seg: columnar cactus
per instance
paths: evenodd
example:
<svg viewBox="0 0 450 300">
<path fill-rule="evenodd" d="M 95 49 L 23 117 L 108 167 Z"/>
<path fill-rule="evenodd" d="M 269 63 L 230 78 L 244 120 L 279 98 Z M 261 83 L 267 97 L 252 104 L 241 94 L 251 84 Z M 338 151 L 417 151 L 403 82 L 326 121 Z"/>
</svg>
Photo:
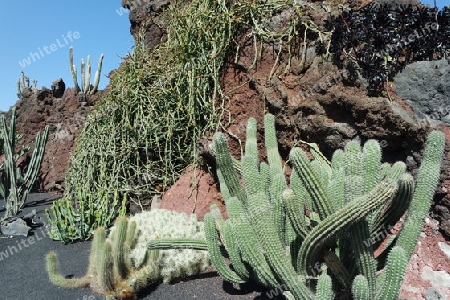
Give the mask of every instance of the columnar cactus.
<svg viewBox="0 0 450 300">
<path fill-rule="evenodd" d="M 25 75 L 23 71 L 21 73 L 21 77 L 18 79 L 17 84 L 17 97 L 20 98 L 22 97 L 23 92 L 31 87 L 29 77 Z"/>
<path fill-rule="evenodd" d="M 32 188 L 40 169 L 47 140 L 49 127 L 46 126 L 43 133 L 39 132 L 36 135 L 34 148 L 30 162 L 24 175 L 17 163 L 20 157 L 24 155 L 28 148 L 24 147 L 16 154 L 16 142 L 21 139 L 21 135 L 16 135 L 16 112 L 14 107 L 13 109 L 9 128 L 6 124 L 5 115 L 0 116 L 0 140 L 2 141 L 0 153 L 4 153 L 4 159 L 0 171 L 0 196 L 6 201 L 6 211 L 4 218 L 15 216 L 20 212 L 24 205 L 29 192 Z"/>
<path fill-rule="evenodd" d="M 95 74 L 93 86 L 90 83 L 91 72 L 90 55 L 88 55 L 87 60 L 87 65 L 82 58 L 81 61 L 81 89 L 78 83 L 77 74 L 77 69 L 73 62 L 73 49 L 74 48 L 70 47 L 69 52 L 69 63 L 74 83 L 75 92 L 77 93 L 81 91 L 86 95 L 91 95 L 97 93 L 99 83 L 102 66 L 102 62 L 104 55 L 100 54 L 97 70 Z"/>
<path fill-rule="evenodd" d="M 223 134 L 215 134 L 213 148 L 217 162 L 217 173 L 229 218 L 225 221 L 214 206 L 204 220 L 207 247 L 213 264 L 222 277 L 231 282 L 240 283 L 252 280 L 270 289 L 276 288 L 284 291 L 285 297 L 297 299 L 333 299 L 336 291 L 342 291 L 356 299 L 397 300 L 406 265 L 416 243 L 437 184 L 444 145 L 443 132 L 433 131 L 428 137 L 424 153 L 424 158 L 418 173 L 417 186 L 403 163 L 399 162 L 392 165 L 381 163 L 381 146 L 374 140 L 367 141 L 362 148 L 357 142 L 351 141 L 344 149 L 335 152 L 331 161 L 327 160 L 314 144 L 308 144 L 314 158 L 312 162 L 301 148 L 293 148 L 288 158 L 293 167 L 289 187 L 283 173 L 283 166 L 277 149 L 274 116 L 265 115 L 265 141 L 268 163 L 259 163 L 256 141 L 256 121 L 252 118 L 248 122 L 245 152 L 239 165 L 232 159 Z M 382 250 L 389 250 L 389 255 L 374 255 L 374 237 L 378 237 L 380 230 L 388 231 L 407 210 L 408 216 L 397 240 L 391 238 L 389 246 Z M 150 249 L 159 249 L 158 240 L 148 245 Z M 168 247 L 170 240 L 165 240 L 160 246 Z M 225 261 L 223 256 L 229 258 L 232 268 Z"/>
<path fill-rule="evenodd" d="M 297 299 L 311 299 L 316 295 L 326 295 L 320 280 L 325 273 L 333 273 L 340 283 L 349 282 L 348 276 L 355 279 L 351 289 L 360 299 L 397 299 L 406 264 L 416 242 L 436 186 L 439 174 L 444 142 L 442 132 L 432 132 L 428 139 L 416 189 L 411 175 L 405 172 L 405 164 L 398 162 L 391 167 L 381 164 L 381 148 L 375 140 L 369 140 L 362 149 L 356 142 L 349 143 L 343 151 L 337 151 L 329 163 L 313 144 L 310 150 L 315 159 L 311 162 L 300 148 L 292 149 L 289 158 L 293 166 L 291 178 L 291 189 L 287 187 L 277 149 L 273 116 L 267 115 L 265 119 L 265 136 L 268 158 L 269 181 L 264 180 L 265 165 L 257 163 L 258 156 L 255 145 L 256 121 L 249 120 L 247 135 L 246 152 L 241 161 L 242 174 L 245 184 L 245 191 L 239 184 L 239 175 L 235 169 L 223 135 L 218 133 L 214 138 L 214 147 L 217 154 L 218 177 L 225 192 L 225 201 L 230 219 L 219 223 L 212 215 L 205 216 L 205 231 L 217 232 L 206 236 L 215 241 L 209 243 L 212 261 L 216 265 L 222 264 L 221 271 L 226 279 L 236 282 L 255 280 L 269 288 L 284 286 Z M 378 231 L 394 224 L 411 204 L 410 222 L 406 222 L 398 240 L 387 259 L 380 264 L 388 266 L 377 277 L 377 266 L 382 257 L 374 257 L 371 239 Z M 219 257 L 213 254 L 219 254 L 216 248 L 224 247 L 232 258 L 233 270 L 224 268 Z M 233 268 L 239 256 L 248 268 L 244 271 L 241 267 Z M 323 260 L 327 270 L 320 275 L 319 268 L 312 268 Z M 289 228 L 294 229 L 295 238 L 285 239 L 289 234 Z M 316 285 L 316 290 L 309 290 L 303 283 L 304 279 L 310 287 Z M 323 254 L 327 248 L 338 255 Z M 227 234 L 228 223 L 234 234 Z M 286 244 L 287 249 L 283 249 L 283 241 L 291 241 Z M 283 203 L 282 208 L 277 204 L 280 198 Z M 344 250 L 353 252 L 351 257 Z M 266 187 L 261 184 L 266 182 L 270 185 Z M 423 202 L 413 201 L 420 198 Z M 310 216 L 305 215 L 306 208 Z"/>
</svg>

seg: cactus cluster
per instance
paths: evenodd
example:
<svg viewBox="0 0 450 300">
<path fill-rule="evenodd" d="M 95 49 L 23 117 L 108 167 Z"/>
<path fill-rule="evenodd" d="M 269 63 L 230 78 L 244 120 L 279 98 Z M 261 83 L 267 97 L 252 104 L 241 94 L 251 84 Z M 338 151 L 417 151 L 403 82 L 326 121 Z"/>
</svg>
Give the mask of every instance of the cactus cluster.
<svg viewBox="0 0 450 300">
<path fill-rule="evenodd" d="M 0 166 L 0 197 L 5 199 L 6 209 L 4 219 L 15 216 L 20 212 L 24 205 L 29 192 L 32 189 L 40 169 L 48 136 L 49 127 L 47 125 L 43 132 L 38 132 L 35 139 L 35 143 L 31 158 L 24 175 L 18 163 L 19 159 L 30 149 L 27 147 L 23 147 L 16 153 L 16 144 L 23 137 L 20 135 L 16 135 L 16 109 L 13 108 L 9 127 L 7 126 L 4 114 L 0 116 L 0 154 L 4 154 L 4 159 Z"/>
<path fill-rule="evenodd" d="M 97 70 L 94 79 L 94 83 L 91 85 L 90 81 L 91 73 L 90 55 L 87 56 L 87 60 L 86 65 L 83 59 L 81 59 L 81 89 L 78 83 L 77 74 L 77 69 L 73 62 L 73 49 L 74 48 L 70 47 L 69 52 L 69 63 L 74 83 L 75 91 L 77 95 L 80 91 L 85 95 L 91 95 L 97 93 L 100 77 L 102 67 L 102 63 L 104 55 L 102 53 L 99 58 Z"/>
<path fill-rule="evenodd" d="M 314 159 L 310 160 L 302 149 L 296 147 L 291 150 L 289 157 L 292 168 L 289 188 L 284 173 L 284 167 L 278 151 L 274 117 L 268 113 L 265 117 L 265 140 L 268 162 L 259 163 L 256 139 L 257 124 L 253 118 L 248 121 L 245 155 L 241 158 L 241 175 L 235 168 L 223 134 L 214 135 L 214 146 L 217 158 L 217 172 L 229 216 L 229 220 L 223 220 L 215 211 L 205 216 L 205 229 L 212 262 L 224 278 L 233 282 L 256 281 L 269 288 L 283 288 L 285 295 L 298 299 L 334 299 L 335 291 L 345 291 L 355 299 L 397 299 L 406 266 L 416 244 L 439 178 L 444 139 L 442 132 L 434 131 L 428 137 L 416 185 L 403 162 L 381 164 L 381 147 L 376 140 L 368 140 L 362 148 L 357 141 L 350 141 L 343 150 L 336 151 L 329 162 L 313 144 L 309 146 Z M 383 248 L 388 255 L 375 256 L 372 241 L 384 230 L 395 224 L 407 210 L 408 216 L 397 238 Z M 223 252 L 230 258 L 233 270 L 223 261 Z M 240 183 L 240 174 L 244 182 L 244 188 Z"/>
<path fill-rule="evenodd" d="M 236 283 L 254 281 L 270 289 L 282 290 L 287 299 L 334 299 L 337 293 L 356 300 L 363 299 L 392 300 L 397 299 L 407 264 L 416 244 L 437 185 L 445 141 L 442 132 L 432 131 L 428 137 L 416 185 L 403 162 L 393 164 L 381 163 L 381 147 L 376 140 L 368 140 L 362 148 L 358 142 L 350 141 L 343 150 L 337 150 L 330 161 L 321 153 L 316 144 L 309 144 L 312 161 L 301 148 L 295 147 L 290 152 L 289 159 L 292 169 L 289 185 L 284 174 L 285 167 L 278 152 L 274 116 L 269 114 L 265 118 L 265 141 L 268 163 L 259 161 L 256 138 L 257 124 L 255 119 L 248 119 L 245 152 L 239 163 L 230 156 L 224 134 L 215 133 L 213 147 L 217 162 L 217 174 L 229 217 L 226 221 L 214 206 L 204 219 L 206 239 L 204 243 L 210 254 L 211 260 L 220 275 L 228 281 Z M 375 255 L 375 241 L 380 241 L 380 234 L 391 228 L 407 211 L 407 217 L 398 236 L 391 237 Z M 149 250 L 170 246 L 170 240 L 149 243 Z"/>
<path fill-rule="evenodd" d="M 17 97 L 20 99 L 25 91 L 26 90 L 30 90 L 31 87 L 29 77 L 25 75 L 25 74 L 22 70 L 21 74 L 21 78 L 20 76 L 17 82 Z M 35 83 L 35 80 L 33 80 L 33 83 Z"/>
<path fill-rule="evenodd" d="M 66 278 L 59 273 L 57 266 L 57 258 L 55 252 L 50 252 L 46 258 L 46 265 L 50 280 L 54 284 L 65 288 L 84 287 L 91 287 L 95 292 L 106 295 L 106 299 L 134 299 L 138 292 L 150 284 L 162 281 L 167 282 L 180 276 L 196 274 L 209 266 L 208 252 L 188 249 L 184 250 L 149 250 L 146 246 L 147 241 L 162 238 L 181 238 L 204 239 L 203 226 L 194 216 L 189 217 L 185 215 L 161 209 L 154 210 L 137 214 L 129 219 L 123 216 L 116 219 L 115 223 L 107 238 L 105 228 L 101 227 L 95 230 L 91 250 L 87 274 L 81 278 Z"/>
</svg>

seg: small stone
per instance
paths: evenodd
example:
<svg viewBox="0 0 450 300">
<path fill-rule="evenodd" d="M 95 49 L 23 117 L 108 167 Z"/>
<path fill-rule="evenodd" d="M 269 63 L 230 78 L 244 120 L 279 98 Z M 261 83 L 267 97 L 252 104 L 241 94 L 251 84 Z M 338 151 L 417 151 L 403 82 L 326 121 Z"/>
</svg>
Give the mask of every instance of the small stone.
<svg viewBox="0 0 450 300">
<path fill-rule="evenodd" d="M 7 222 L 9 221 L 3 222 L 0 226 L 0 230 L 3 235 L 11 236 L 15 236 L 19 235 L 28 236 L 28 233 L 31 228 L 27 225 L 25 221 L 19 218 L 18 218 L 13 221 Z"/>
<path fill-rule="evenodd" d="M 450 245 L 449 245 L 444 242 L 439 242 L 438 245 L 442 252 L 444 252 L 445 255 L 449 258 L 450 258 Z"/>
<path fill-rule="evenodd" d="M 437 289 L 433 287 L 430 287 L 424 294 L 425 299 L 428 300 L 441 300 L 445 299 L 443 294 Z"/>
</svg>

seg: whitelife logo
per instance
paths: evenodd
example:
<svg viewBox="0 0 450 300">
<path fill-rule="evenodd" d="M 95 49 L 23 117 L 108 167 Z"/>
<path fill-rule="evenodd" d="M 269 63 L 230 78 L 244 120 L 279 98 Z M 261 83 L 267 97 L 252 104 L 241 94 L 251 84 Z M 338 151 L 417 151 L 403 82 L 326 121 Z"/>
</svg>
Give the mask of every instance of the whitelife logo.
<svg viewBox="0 0 450 300">
<path fill-rule="evenodd" d="M 66 46 L 75 40 L 80 38 L 80 33 L 77 31 L 69 31 L 66 35 L 62 34 L 62 40 L 59 38 L 56 39 L 55 43 L 50 44 L 50 46 L 46 45 L 42 47 L 38 47 L 38 52 L 30 52 L 28 57 L 18 62 L 21 67 L 24 68 L 34 62 L 42 58 L 46 55 L 48 55 L 57 50 Z"/>
</svg>

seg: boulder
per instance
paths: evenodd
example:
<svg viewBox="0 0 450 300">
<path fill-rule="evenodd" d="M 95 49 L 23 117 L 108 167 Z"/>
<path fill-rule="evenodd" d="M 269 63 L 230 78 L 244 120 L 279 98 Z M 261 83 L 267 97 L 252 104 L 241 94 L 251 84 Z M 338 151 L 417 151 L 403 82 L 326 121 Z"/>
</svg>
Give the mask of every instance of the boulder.
<svg viewBox="0 0 450 300">
<path fill-rule="evenodd" d="M 54 97 L 57 98 L 61 98 L 63 95 L 65 91 L 65 84 L 62 78 L 60 78 L 53 82 L 52 81 L 51 89 Z"/>
</svg>

